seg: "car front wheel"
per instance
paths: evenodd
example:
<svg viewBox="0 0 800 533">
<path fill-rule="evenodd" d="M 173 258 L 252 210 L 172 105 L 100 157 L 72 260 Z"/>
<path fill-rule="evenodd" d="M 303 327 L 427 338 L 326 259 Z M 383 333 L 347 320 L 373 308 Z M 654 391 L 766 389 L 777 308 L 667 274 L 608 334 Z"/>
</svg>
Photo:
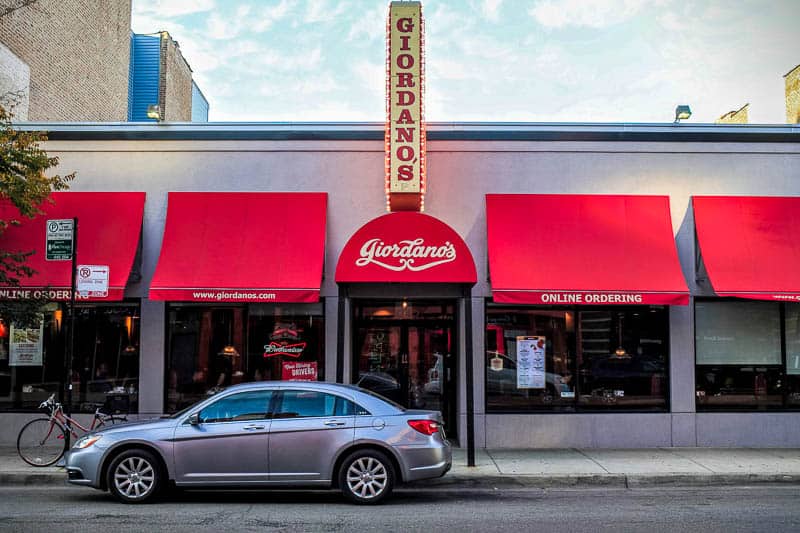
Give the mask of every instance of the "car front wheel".
<svg viewBox="0 0 800 533">
<path fill-rule="evenodd" d="M 112 461 L 108 470 L 107 479 L 108 488 L 112 495 L 124 503 L 144 503 L 153 500 L 159 493 L 163 484 L 163 475 L 158 461 L 149 451 L 138 449 L 123 451 Z"/>
<path fill-rule="evenodd" d="M 385 454 L 376 450 L 359 450 L 349 455 L 344 461 L 339 473 L 339 486 L 346 498 L 357 504 L 375 504 L 386 498 L 392 491 L 395 479 L 395 473 L 391 462 Z"/>
</svg>

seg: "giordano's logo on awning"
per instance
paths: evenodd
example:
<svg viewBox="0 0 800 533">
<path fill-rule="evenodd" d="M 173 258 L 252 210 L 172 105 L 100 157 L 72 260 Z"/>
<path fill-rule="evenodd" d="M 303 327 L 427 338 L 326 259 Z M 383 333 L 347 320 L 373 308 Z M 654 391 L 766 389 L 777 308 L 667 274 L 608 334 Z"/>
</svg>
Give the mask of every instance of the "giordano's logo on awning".
<svg viewBox="0 0 800 533">
<path fill-rule="evenodd" d="M 421 271 L 454 261 L 457 257 L 455 246 L 449 240 L 441 244 L 427 245 L 423 238 L 419 238 L 388 244 L 376 237 L 365 242 L 360 249 L 360 256 L 355 262 L 356 266 L 362 267 L 373 264 L 389 270 L 400 272 L 404 270 L 415 271 Z"/>
</svg>

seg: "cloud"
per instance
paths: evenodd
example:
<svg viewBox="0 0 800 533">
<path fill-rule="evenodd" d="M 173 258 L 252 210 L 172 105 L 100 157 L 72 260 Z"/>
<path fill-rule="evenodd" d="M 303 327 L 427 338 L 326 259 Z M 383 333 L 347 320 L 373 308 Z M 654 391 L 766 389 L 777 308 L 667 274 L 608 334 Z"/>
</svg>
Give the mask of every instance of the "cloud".
<svg viewBox="0 0 800 533">
<path fill-rule="evenodd" d="M 351 71 L 358 82 L 358 86 L 363 90 L 375 97 L 385 98 L 386 65 L 382 63 L 376 64 L 364 60 L 355 62 L 351 67 Z"/>
<path fill-rule="evenodd" d="M 596 28 L 602 28 L 623 22 L 634 16 L 643 8 L 647 6 L 647 0 L 540 0 L 530 9 L 529 14 L 542 26 L 553 28 L 562 28 L 572 26 L 580 26 Z"/>
<path fill-rule="evenodd" d="M 503 0 L 483 0 L 480 5 L 480 11 L 483 16 L 488 20 L 492 22 L 497 22 L 499 19 L 499 10 L 501 6 Z"/>
<path fill-rule="evenodd" d="M 341 1 L 335 3 L 329 0 L 308 0 L 306 13 L 304 17 L 303 22 L 307 24 L 311 24 L 331 21 L 340 18 L 347 10 L 355 11 L 357 9 Z"/>
<path fill-rule="evenodd" d="M 176 21 L 154 16 L 147 14 L 137 14 L 132 17 L 131 26 L 134 33 L 143 34 L 148 34 L 160 31 L 165 30 L 174 36 L 179 36 L 191 33 L 184 25 Z"/>
<path fill-rule="evenodd" d="M 270 28 L 275 22 L 285 18 L 296 6 L 296 2 L 288 0 L 283 0 L 276 6 L 264 6 L 253 16 L 249 22 L 249 26 L 250 30 L 256 33 L 260 33 Z"/>
<path fill-rule="evenodd" d="M 237 37 L 249 26 L 251 19 L 251 6 L 244 4 L 237 7 L 233 12 L 216 10 L 209 15 L 207 21 L 207 35 L 213 39 L 232 39 Z"/>
<path fill-rule="evenodd" d="M 134 0 L 133 5 L 133 11 L 134 15 L 149 14 L 154 14 L 160 17 L 168 18 L 177 17 L 202 12 L 211 11 L 215 6 L 214 0 Z"/>
<path fill-rule="evenodd" d="M 271 80 L 264 81 L 258 89 L 258 95 L 271 97 L 288 96 L 292 98 L 299 96 L 308 96 L 329 93 L 340 88 L 342 84 L 338 83 L 330 72 L 321 72 L 301 77 L 299 79 L 293 77 L 287 80 L 282 80 L 279 84 Z"/>
<path fill-rule="evenodd" d="M 364 37 L 370 41 L 385 37 L 387 10 L 384 5 L 379 5 L 371 9 L 367 10 L 357 16 L 350 28 L 347 39 L 349 41 L 355 40 Z"/>
<path fill-rule="evenodd" d="M 479 78 L 483 78 L 486 73 L 476 69 L 472 63 L 457 59 L 450 59 L 445 57 L 437 58 L 435 62 L 426 62 L 426 75 L 430 78 L 441 80 L 463 80 Z"/>
</svg>

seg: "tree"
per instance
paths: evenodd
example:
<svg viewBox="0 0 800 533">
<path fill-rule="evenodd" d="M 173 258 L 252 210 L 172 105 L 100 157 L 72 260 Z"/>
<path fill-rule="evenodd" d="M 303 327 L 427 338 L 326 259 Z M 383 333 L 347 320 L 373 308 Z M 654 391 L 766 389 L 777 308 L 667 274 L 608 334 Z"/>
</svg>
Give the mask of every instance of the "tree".
<svg viewBox="0 0 800 533">
<path fill-rule="evenodd" d="M 0 203 L 7 205 L 12 204 L 19 212 L 20 217 L 0 215 L 0 237 L 10 226 L 19 225 L 24 218 L 31 219 L 42 213 L 40 206 L 49 199 L 51 191 L 68 189 L 68 182 L 75 178 L 75 173 L 62 176 L 57 175 L 47 176 L 46 171 L 58 166 L 58 157 L 51 157 L 40 147 L 40 143 L 48 140 L 45 132 L 15 130 L 11 122 L 12 113 L 0 104 Z M 0 249 L 0 286 L 17 287 L 22 279 L 35 273 L 25 262 L 34 251 Z M 41 307 L 45 302 L 41 300 L 22 300 L 4 301 L 0 300 L 0 317 L 4 317 L 21 326 L 28 326 L 36 323 L 41 317 Z"/>
</svg>

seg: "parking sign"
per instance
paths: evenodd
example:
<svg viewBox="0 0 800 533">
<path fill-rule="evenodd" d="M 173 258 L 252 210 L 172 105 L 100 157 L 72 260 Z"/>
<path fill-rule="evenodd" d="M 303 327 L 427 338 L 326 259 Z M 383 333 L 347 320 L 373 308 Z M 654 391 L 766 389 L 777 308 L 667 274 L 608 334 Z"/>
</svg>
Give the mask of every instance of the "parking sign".
<svg viewBox="0 0 800 533">
<path fill-rule="evenodd" d="M 52 219 L 46 221 L 46 260 L 72 260 L 73 244 L 74 226 L 73 219 Z"/>
<path fill-rule="evenodd" d="M 95 297 L 100 298 L 108 296 L 109 269 L 109 265 L 78 265 L 77 270 L 76 289 L 78 294 L 83 297 Z"/>
</svg>

